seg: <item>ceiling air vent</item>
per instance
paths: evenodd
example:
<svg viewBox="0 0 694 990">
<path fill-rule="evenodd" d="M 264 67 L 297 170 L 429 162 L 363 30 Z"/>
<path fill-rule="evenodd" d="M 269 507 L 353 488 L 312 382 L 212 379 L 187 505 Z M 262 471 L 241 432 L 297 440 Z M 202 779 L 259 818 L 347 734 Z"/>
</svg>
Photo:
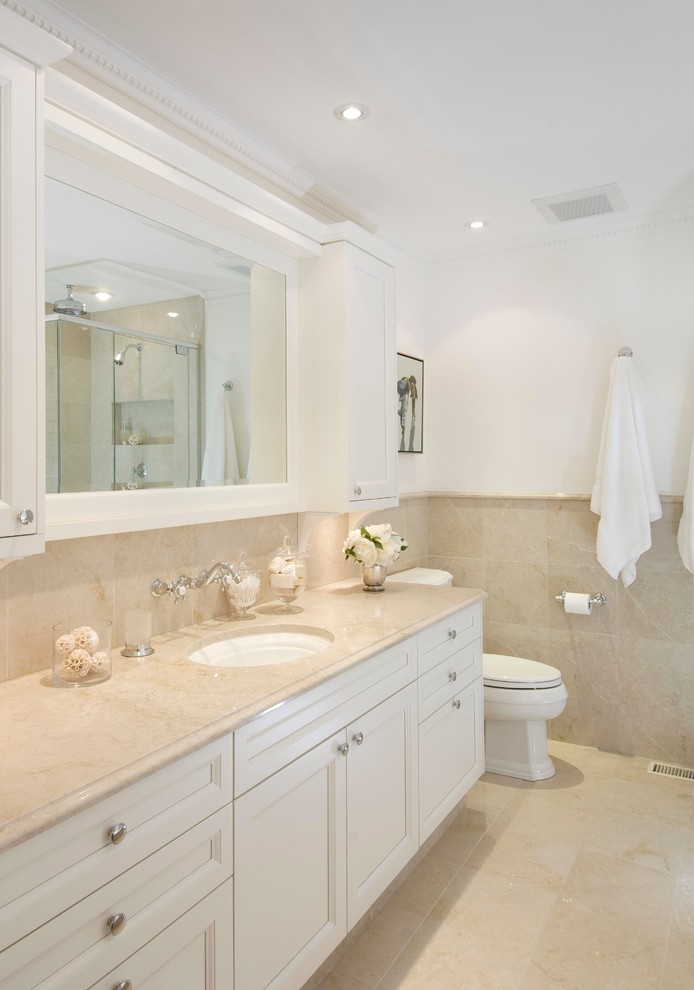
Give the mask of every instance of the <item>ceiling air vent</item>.
<svg viewBox="0 0 694 990">
<path fill-rule="evenodd" d="M 573 221 L 590 217 L 606 215 L 627 210 L 628 206 L 617 184 L 613 183 L 606 185 L 531 201 L 550 224 L 556 224 Z"/>
</svg>

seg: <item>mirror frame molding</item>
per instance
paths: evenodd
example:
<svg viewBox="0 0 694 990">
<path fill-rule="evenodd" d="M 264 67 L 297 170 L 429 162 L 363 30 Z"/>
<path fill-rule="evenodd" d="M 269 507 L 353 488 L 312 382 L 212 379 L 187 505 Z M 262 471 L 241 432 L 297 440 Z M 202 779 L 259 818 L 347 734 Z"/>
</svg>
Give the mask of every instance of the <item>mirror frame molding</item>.
<svg viewBox="0 0 694 990">
<path fill-rule="evenodd" d="M 298 365 L 298 260 L 319 255 L 325 238 L 325 225 L 196 149 L 59 72 L 51 69 L 46 78 L 45 124 L 45 174 L 285 274 L 286 288 L 287 479 L 284 483 L 273 484 L 46 495 L 46 538 L 50 540 L 98 535 L 304 511 L 301 471 Z"/>
</svg>

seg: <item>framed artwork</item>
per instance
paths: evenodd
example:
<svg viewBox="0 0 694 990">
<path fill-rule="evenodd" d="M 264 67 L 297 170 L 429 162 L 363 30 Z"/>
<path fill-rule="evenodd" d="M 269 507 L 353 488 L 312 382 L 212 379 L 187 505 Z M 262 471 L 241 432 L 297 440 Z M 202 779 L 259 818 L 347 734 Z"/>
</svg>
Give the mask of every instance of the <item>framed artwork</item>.
<svg viewBox="0 0 694 990">
<path fill-rule="evenodd" d="M 398 426 L 398 452 L 421 453 L 423 436 L 422 425 L 423 391 L 423 360 L 404 354 L 397 353 L 397 404 Z"/>
</svg>

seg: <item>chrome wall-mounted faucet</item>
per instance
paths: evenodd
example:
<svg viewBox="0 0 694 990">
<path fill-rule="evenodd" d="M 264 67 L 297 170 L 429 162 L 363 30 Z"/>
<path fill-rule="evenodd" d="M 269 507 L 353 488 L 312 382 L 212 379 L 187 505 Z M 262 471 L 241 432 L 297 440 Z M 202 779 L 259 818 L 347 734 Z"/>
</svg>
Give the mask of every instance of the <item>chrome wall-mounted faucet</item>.
<svg viewBox="0 0 694 990">
<path fill-rule="evenodd" d="M 207 587 L 210 583 L 221 583 L 227 575 L 237 584 L 241 582 L 241 577 L 233 564 L 226 562 L 217 562 L 211 566 L 209 570 L 202 570 L 196 579 L 185 575 L 180 575 L 170 583 L 158 578 L 153 581 L 150 587 L 151 596 L 157 598 L 167 594 L 173 597 L 175 605 L 184 600 L 189 589 L 195 590 Z"/>
</svg>

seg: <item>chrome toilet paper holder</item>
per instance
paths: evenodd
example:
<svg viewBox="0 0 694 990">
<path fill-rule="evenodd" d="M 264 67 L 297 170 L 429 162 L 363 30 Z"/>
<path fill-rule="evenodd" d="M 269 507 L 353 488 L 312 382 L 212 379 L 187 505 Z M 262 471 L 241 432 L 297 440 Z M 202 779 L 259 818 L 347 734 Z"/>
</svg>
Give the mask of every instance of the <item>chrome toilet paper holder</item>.
<svg viewBox="0 0 694 990">
<path fill-rule="evenodd" d="M 597 607 L 607 604 L 607 597 L 601 593 L 596 593 L 591 596 L 589 601 L 591 606 Z M 555 601 L 560 604 L 564 605 L 567 593 L 566 590 L 562 590 L 561 593 L 555 596 Z"/>
</svg>

